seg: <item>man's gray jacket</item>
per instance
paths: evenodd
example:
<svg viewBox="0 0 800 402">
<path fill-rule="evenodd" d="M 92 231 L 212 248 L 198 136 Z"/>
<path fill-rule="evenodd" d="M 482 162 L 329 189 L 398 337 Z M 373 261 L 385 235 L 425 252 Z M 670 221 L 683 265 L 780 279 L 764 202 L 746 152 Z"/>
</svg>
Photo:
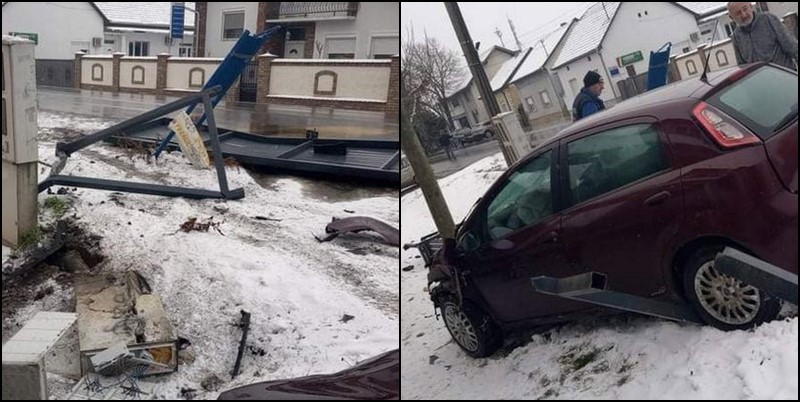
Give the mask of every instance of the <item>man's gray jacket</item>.
<svg viewBox="0 0 800 402">
<path fill-rule="evenodd" d="M 774 14 L 767 13 L 755 13 L 752 23 L 747 26 L 740 26 L 735 29 L 733 36 L 737 64 L 744 64 L 762 61 L 770 62 L 796 70 L 796 63 L 798 52 L 798 41 Z"/>
</svg>

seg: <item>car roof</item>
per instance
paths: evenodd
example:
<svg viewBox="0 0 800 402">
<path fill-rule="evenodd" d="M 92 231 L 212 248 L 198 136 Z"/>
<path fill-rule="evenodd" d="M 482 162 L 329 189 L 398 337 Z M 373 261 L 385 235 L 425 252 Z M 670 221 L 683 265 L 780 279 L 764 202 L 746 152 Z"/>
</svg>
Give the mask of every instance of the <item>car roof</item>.
<svg viewBox="0 0 800 402">
<path fill-rule="evenodd" d="M 561 139 L 583 131 L 589 128 L 626 118 L 632 117 L 640 111 L 665 103 L 682 99 L 701 99 L 717 85 L 744 67 L 736 67 L 708 73 L 708 84 L 701 81 L 699 77 L 679 81 L 625 100 L 606 110 L 588 117 L 564 129 L 554 138 L 540 146 L 546 146 Z"/>
<path fill-rule="evenodd" d="M 755 69 L 766 63 L 757 63 L 755 64 L 739 66 L 708 73 L 708 83 L 701 81 L 699 77 L 682 80 L 628 99 L 615 105 L 608 109 L 583 119 L 569 126 L 547 141 L 540 144 L 526 156 L 519 159 L 514 166 L 526 163 L 540 149 L 550 146 L 557 141 L 577 135 L 590 128 L 633 117 L 646 115 L 646 109 L 654 107 L 659 104 L 683 100 L 690 101 L 702 99 L 719 84 L 732 75 L 744 69 Z M 514 169 L 509 167 L 509 171 Z"/>
</svg>

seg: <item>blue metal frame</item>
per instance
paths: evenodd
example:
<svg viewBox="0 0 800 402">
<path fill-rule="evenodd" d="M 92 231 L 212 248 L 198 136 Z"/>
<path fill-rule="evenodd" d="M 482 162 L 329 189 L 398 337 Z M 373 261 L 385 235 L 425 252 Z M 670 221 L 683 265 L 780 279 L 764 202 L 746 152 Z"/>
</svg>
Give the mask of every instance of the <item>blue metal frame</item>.
<svg viewBox="0 0 800 402">
<path fill-rule="evenodd" d="M 650 51 L 649 67 L 647 79 L 647 91 L 666 85 L 668 77 L 669 61 L 672 43 L 668 42 L 655 52 Z"/>
<path fill-rule="evenodd" d="M 244 190 L 240 188 L 232 190 L 229 189 L 211 100 L 221 89 L 218 85 L 170 103 L 83 138 L 67 143 L 57 143 L 56 152 L 59 160 L 51 170 L 51 176 L 38 185 L 39 193 L 54 185 L 62 185 L 156 195 L 171 196 L 178 196 L 197 199 L 208 198 L 240 199 L 244 197 Z M 134 127 L 145 126 L 150 126 L 157 118 L 180 109 L 193 102 L 203 102 L 204 106 L 208 112 L 208 122 L 209 142 L 212 149 L 220 190 L 216 191 L 151 184 L 109 180 L 87 177 L 58 175 L 70 154 L 97 142 L 104 140 Z"/>
<path fill-rule="evenodd" d="M 283 29 L 283 26 L 276 26 L 256 35 L 250 35 L 249 30 L 244 31 L 234 46 L 214 73 L 208 80 L 203 88 L 204 90 L 213 87 L 217 86 L 221 87 L 221 91 L 214 96 L 211 102 L 211 110 L 222 100 L 229 89 L 234 84 L 245 68 L 259 50 L 265 41 L 274 34 Z M 175 133 L 171 131 L 164 140 L 163 140 L 154 153 L 155 157 L 160 156 L 161 152 L 168 146 Z M 205 121 L 210 108 L 206 107 L 202 116 L 195 124 L 198 126 L 202 125 Z M 190 115 L 200 102 L 198 101 L 188 107 L 186 113 Z"/>
</svg>

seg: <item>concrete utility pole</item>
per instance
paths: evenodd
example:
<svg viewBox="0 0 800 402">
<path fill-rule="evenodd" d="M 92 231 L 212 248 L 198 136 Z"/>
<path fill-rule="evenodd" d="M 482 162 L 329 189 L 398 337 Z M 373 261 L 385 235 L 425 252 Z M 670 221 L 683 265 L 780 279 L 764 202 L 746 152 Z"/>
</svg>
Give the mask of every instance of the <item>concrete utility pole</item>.
<svg viewBox="0 0 800 402">
<path fill-rule="evenodd" d="M 444 2 L 445 6 L 452 23 L 468 65 L 476 84 L 487 111 L 491 118 L 500 114 L 500 109 L 478 55 L 465 24 L 463 17 L 456 2 Z M 508 147 L 503 143 L 503 135 L 496 135 L 508 167 L 512 165 L 515 158 L 509 152 Z M 495 127 L 495 134 L 499 132 Z"/>
<path fill-rule="evenodd" d="M 438 231 L 444 240 L 452 242 L 455 235 L 455 225 L 453 219 L 430 166 L 415 131 L 409 120 L 405 109 L 401 108 L 401 147 L 414 171 L 415 178 L 423 194 Z"/>
</svg>

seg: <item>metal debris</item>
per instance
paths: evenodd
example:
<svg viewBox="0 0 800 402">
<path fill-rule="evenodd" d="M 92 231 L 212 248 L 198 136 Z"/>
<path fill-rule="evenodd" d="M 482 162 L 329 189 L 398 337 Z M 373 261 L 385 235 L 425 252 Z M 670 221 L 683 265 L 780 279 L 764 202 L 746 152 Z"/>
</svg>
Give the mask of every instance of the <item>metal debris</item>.
<svg viewBox="0 0 800 402">
<path fill-rule="evenodd" d="M 248 333 L 250 324 L 250 320 L 251 314 L 243 310 L 241 310 L 241 315 L 239 326 L 242 327 L 242 336 L 238 351 L 237 357 L 234 369 L 232 373 L 232 377 L 235 378 L 239 373 Z"/>
</svg>

